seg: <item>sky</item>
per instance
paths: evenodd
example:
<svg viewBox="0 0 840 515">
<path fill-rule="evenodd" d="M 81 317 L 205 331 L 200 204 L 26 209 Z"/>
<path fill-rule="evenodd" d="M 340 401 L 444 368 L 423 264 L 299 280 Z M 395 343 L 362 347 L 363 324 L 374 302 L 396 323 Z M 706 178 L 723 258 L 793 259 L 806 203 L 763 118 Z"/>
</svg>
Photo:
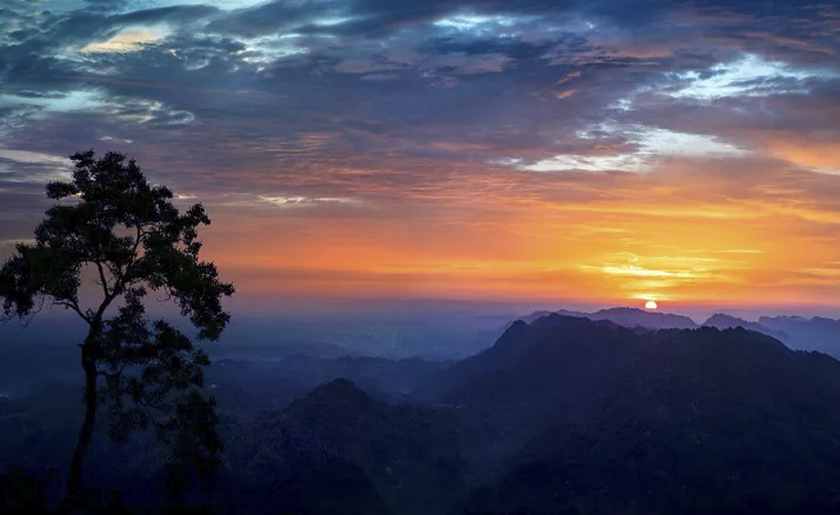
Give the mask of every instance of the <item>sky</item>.
<svg viewBox="0 0 840 515">
<path fill-rule="evenodd" d="M 78 150 L 118 151 L 135 158 L 150 180 L 173 188 L 180 206 L 203 202 L 214 223 L 201 231 L 205 255 L 242 294 L 254 298 L 382 297 L 527 300 L 636 305 L 655 299 L 661 306 L 840 306 L 840 6 L 835 1 L 694 0 L 453 0 L 404 2 L 391 0 L 1 0 L 0 5 L 0 260 L 8 256 L 15 242 L 27 240 L 49 204 L 43 193 L 46 182 L 69 177 L 68 155 Z"/>
</svg>

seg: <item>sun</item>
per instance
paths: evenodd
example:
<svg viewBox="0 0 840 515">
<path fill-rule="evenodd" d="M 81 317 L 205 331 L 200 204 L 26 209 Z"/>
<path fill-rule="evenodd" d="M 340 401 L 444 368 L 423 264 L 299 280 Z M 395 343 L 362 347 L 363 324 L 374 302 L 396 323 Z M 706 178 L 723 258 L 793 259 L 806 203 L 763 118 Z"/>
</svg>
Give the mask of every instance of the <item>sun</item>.
<svg viewBox="0 0 840 515">
<path fill-rule="evenodd" d="M 652 300 L 650 300 L 645 303 L 645 309 L 647 310 L 651 310 L 651 311 L 655 310 L 659 307 L 658 306 L 656 302 Z"/>
</svg>

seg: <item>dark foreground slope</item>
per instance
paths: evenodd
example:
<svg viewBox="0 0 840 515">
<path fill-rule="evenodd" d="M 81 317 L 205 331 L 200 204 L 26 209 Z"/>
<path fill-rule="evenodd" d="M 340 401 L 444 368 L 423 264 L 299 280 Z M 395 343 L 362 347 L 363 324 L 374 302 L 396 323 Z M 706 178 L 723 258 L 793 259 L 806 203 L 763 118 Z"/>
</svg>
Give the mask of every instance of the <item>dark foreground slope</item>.
<svg viewBox="0 0 840 515">
<path fill-rule="evenodd" d="M 479 513 L 840 513 L 840 409 L 840 363 L 824 354 L 795 352 L 770 337 L 741 329 L 720 330 L 705 328 L 691 331 L 673 330 L 639 333 L 616 329 L 616 339 L 626 338 L 622 361 L 618 366 L 592 370 L 597 378 L 574 418 L 547 417 L 551 427 L 536 427 L 537 435 L 509 460 L 500 477 L 474 492 L 467 503 L 469 511 Z M 519 327 L 523 342 L 541 341 L 530 350 L 527 343 L 520 346 L 522 352 L 554 355 L 545 347 L 586 346 L 579 342 L 606 330 L 592 321 L 588 329 L 579 322 L 559 321 L 552 325 L 533 323 L 529 330 Z M 574 357 L 552 372 L 558 375 L 577 368 L 579 377 L 598 357 Z M 489 354 L 475 359 L 492 361 Z M 575 336 L 565 332 L 574 327 Z"/>
</svg>

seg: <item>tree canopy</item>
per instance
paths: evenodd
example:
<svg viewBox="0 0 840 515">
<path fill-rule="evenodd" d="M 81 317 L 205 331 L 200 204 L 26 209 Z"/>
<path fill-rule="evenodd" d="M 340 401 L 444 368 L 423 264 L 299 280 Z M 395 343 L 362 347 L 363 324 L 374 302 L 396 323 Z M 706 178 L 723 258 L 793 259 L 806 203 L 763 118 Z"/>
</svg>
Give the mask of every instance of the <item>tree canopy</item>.
<svg viewBox="0 0 840 515">
<path fill-rule="evenodd" d="M 150 292 L 174 301 L 196 330 L 198 339 L 217 340 L 231 317 L 222 307 L 222 298 L 235 292 L 233 286 L 220 280 L 214 263 L 200 260 L 197 227 L 211 223 L 201 204 L 194 204 L 182 214 L 172 201 L 174 194 L 165 186 L 151 185 L 133 159 L 128 161 L 122 153 L 110 152 L 99 158 L 90 150 L 69 156 L 75 164 L 71 182 L 50 182 L 46 195 L 57 202 L 35 230 L 34 244 L 21 243 L 0 271 L 0 293 L 5 317 L 29 317 L 47 303 L 73 311 L 89 326 L 80 348 L 84 373 L 86 414 L 68 476 L 66 498 L 75 503 L 80 497 L 82 466 L 100 404 L 107 407 L 110 438 L 123 441 L 135 429 L 154 429 L 170 450 L 172 472 L 186 472 L 190 467 L 204 473 L 217 462 L 223 446 L 216 432 L 215 402 L 202 396 L 203 367 L 209 364 L 207 353 L 194 348 L 190 338 L 165 320 L 148 320 L 143 301 Z M 93 282 L 97 291 L 94 302 L 82 289 L 87 282 Z"/>
</svg>

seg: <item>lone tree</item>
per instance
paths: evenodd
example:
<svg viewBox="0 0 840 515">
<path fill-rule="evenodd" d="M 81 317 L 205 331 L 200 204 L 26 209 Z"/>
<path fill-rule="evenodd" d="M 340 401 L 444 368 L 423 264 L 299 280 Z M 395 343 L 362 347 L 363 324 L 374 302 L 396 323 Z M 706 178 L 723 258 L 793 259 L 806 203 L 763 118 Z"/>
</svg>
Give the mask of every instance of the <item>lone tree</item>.
<svg viewBox="0 0 840 515">
<path fill-rule="evenodd" d="M 211 223 L 201 204 L 192 205 L 183 215 L 171 202 L 173 195 L 167 187 L 150 185 L 135 162 L 111 151 L 98 160 L 92 150 L 69 156 L 76 163 L 71 182 L 52 182 L 46 187 L 48 198 L 60 201 L 46 212 L 46 218 L 36 227 L 34 244 L 18 244 L 14 255 L 0 268 L 0 290 L 5 318 L 31 316 L 46 302 L 73 311 L 89 326 L 80 348 L 85 381 L 85 414 L 67 479 L 63 508 L 74 509 L 82 501 L 82 470 L 100 405 L 107 407 L 109 437 L 123 442 L 134 429 L 153 429 L 169 449 L 169 472 L 209 471 L 217 462 L 223 447 L 216 430 L 215 400 L 202 397 L 203 367 L 210 363 L 207 354 L 194 348 L 190 338 L 163 320 L 148 321 L 143 301 L 149 291 L 174 301 L 196 329 L 198 339 L 217 340 L 231 317 L 222 309 L 221 298 L 235 292 L 232 284 L 220 282 L 215 264 L 199 260 L 200 243 L 197 239 L 197 226 Z M 79 292 L 83 282 L 94 282 L 96 302 L 86 303 L 89 294 Z"/>
</svg>

